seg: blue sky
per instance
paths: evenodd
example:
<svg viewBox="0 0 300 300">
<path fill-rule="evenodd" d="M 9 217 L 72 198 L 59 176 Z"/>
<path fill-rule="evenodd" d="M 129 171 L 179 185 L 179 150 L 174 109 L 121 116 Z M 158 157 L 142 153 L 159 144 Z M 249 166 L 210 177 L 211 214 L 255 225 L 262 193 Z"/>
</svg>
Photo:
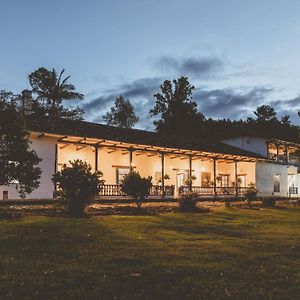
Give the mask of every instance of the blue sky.
<svg viewBox="0 0 300 300">
<path fill-rule="evenodd" d="M 27 78 L 29 73 L 41 66 L 59 69 L 65 68 L 79 92 L 85 93 L 85 100 L 81 104 L 86 111 L 86 119 L 101 122 L 101 117 L 109 108 L 117 95 L 122 94 L 132 101 L 141 117 L 140 128 L 151 128 L 152 121 L 148 118 L 148 111 L 154 103 L 153 95 L 163 80 L 176 78 L 182 75 L 187 76 L 195 87 L 194 97 L 200 110 L 208 117 L 222 118 L 227 117 L 238 119 L 248 117 L 259 104 L 271 104 L 275 106 L 279 115 L 290 114 L 295 123 L 300 124 L 297 112 L 300 107 L 300 0 L 254 0 L 250 1 L 230 0 L 188 0 L 184 1 L 170 0 L 112 0 L 108 1 L 94 0 L 79 1 L 63 0 L 40 1 L 36 0 L 0 0 L 0 35 L 2 40 L 0 54 L 0 89 L 8 89 L 16 93 L 28 87 Z"/>
</svg>

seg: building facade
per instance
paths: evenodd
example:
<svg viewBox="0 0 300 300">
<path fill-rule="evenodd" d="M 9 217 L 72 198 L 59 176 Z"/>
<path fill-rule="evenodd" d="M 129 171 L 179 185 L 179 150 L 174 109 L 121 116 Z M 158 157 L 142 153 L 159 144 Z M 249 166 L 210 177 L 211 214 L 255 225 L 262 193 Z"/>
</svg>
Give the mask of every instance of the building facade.
<svg viewBox="0 0 300 300">
<path fill-rule="evenodd" d="M 138 172 L 143 176 L 151 176 L 153 185 L 151 192 L 151 197 L 177 197 L 180 192 L 194 191 L 205 197 L 242 196 L 250 183 L 255 184 L 261 196 L 272 195 L 284 197 L 298 196 L 298 163 L 292 155 L 297 146 L 277 141 L 264 140 L 260 138 L 240 137 L 230 139 L 217 143 L 210 143 L 202 139 L 162 136 L 153 132 L 138 130 L 124 129 L 80 121 L 60 120 L 58 124 L 54 124 L 50 121 L 38 122 L 28 120 L 29 138 L 31 142 L 31 148 L 35 150 L 41 159 L 40 166 L 42 173 L 40 180 L 40 187 L 28 197 L 32 199 L 52 199 L 56 189 L 51 180 L 52 175 L 75 159 L 83 160 L 90 164 L 93 169 L 102 172 L 105 183 L 98 197 L 123 197 L 120 184 L 124 176 L 133 170 Z M 0 198 L 5 199 L 18 199 L 19 197 L 14 185 L 0 187 Z"/>
</svg>

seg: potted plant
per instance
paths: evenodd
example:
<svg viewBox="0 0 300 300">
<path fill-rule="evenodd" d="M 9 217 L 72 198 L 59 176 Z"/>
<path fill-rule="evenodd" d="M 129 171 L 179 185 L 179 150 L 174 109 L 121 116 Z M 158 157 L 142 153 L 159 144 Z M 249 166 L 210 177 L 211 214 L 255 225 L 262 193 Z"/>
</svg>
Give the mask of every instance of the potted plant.
<svg viewBox="0 0 300 300">
<path fill-rule="evenodd" d="M 188 179 L 186 179 L 184 183 L 185 183 L 186 186 L 191 186 L 194 180 L 195 181 L 197 179 L 195 175 L 190 176 Z"/>
</svg>

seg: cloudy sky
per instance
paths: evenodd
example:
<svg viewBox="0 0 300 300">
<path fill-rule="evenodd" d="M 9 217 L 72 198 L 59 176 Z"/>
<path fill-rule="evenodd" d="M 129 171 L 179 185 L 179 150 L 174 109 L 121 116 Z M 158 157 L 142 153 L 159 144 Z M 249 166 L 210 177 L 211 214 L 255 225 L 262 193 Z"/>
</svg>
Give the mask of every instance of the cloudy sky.
<svg viewBox="0 0 300 300">
<path fill-rule="evenodd" d="M 41 66 L 59 69 L 65 68 L 79 92 L 85 93 L 85 99 L 81 104 L 86 112 L 86 120 L 102 122 L 102 116 L 112 105 L 116 96 L 121 94 L 133 102 L 142 120 L 137 127 L 151 129 L 153 124 L 148 115 L 149 110 L 154 104 L 153 94 L 158 91 L 163 80 L 187 76 L 195 87 L 194 98 L 199 108 L 207 117 L 240 119 L 250 115 L 257 106 L 263 104 L 272 104 L 277 110 L 279 115 L 290 114 L 295 123 L 300 123 L 297 111 L 300 107 L 300 0 L 184 0 L 53 0 L 49 1 L 33 0 L 0 0 L 0 34 L 1 38 L 0 57 L 0 89 L 8 89 L 17 93 L 28 86 L 27 77 L 29 73 Z"/>
</svg>

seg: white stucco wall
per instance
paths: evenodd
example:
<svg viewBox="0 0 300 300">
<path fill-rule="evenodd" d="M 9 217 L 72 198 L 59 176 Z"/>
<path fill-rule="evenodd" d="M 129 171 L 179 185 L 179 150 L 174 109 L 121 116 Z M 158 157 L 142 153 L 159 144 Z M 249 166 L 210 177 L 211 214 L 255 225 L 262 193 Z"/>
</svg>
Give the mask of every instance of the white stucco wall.
<svg viewBox="0 0 300 300">
<path fill-rule="evenodd" d="M 267 150 L 266 139 L 257 137 L 252 137 L 246 136 L 244 137 L 237 137 L 224 140 L 220 141 L 222 142 L 229 145 L 243 149 L 249 151 L 259 154 L 265 157 L 267 157 Z"/>
<path fill-rule="evenodd" d="M 292 172 L 297 172 L 296 168 L 294 169 L 285 165 L 278 164 L 261 161 L 258 161 L 256 168 L 256 186 L 259 192 L 259 196 L 265 196 L 274 194 L 274 196 L 278 196 L 287 197 L 288 195 L 288 175 L 289 171 Z M 274 175 L 280 175 L 280 193 L 274 193 Z"/>
<path fill-rule="evenodd" d="M 42 171 L 41 178 L 39 179 L 40 183 L 39 188 L 33 191 L 33 193 L 26 197 L 31 199 L 52 198 L 53 196 L 54 186 L 51 180 L 52 176 L 55 171 L 55 145 L 57 141 L 55 139 L 51 138 L 44 137 L 40 138 L 34 137 L 29 138 L 31 141 L 30 148 L 36 151 L 39 158 L 43 160 L 38 164 Z M 11 185 L 9 186 L 0 186 L 0 199 L 3 199 L 3 191 L 8 191 L 8 199 L 19 199 L 20 197 L 18 193 L 15 188 L 15 185 Z"/>
</svg>

